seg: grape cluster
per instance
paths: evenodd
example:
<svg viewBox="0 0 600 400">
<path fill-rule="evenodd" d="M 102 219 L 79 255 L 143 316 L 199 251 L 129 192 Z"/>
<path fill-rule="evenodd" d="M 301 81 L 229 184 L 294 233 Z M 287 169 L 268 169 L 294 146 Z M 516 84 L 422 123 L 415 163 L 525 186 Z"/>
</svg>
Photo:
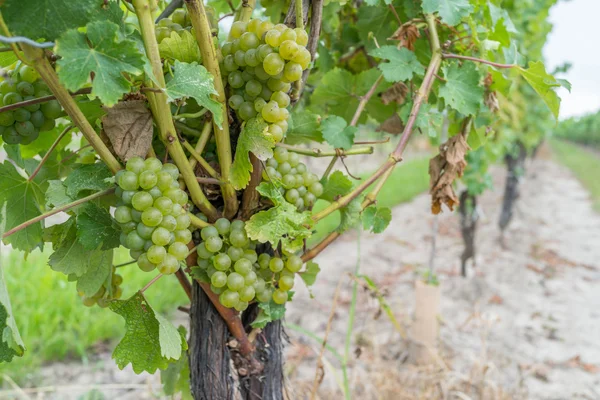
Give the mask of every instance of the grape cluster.
<svg viewBox="0 0 600 400">
<path fill-rule="evenodd" d="M 120 299 L 122 295 L 122 288 L 120 287 L 123 281 L 123 277 L 120 275 L 115 273 L 114 268 L 111 276 L 110 287 L 110 291 L 106 283 L 92 296 L 90 297 L 85 296 L 81 291 L 79 294 L 82 299 L 82 303 L 87 307 L 91 307 L 97 304 L 102 308 L 106 308 L 109 304 L 112 299 Z"/>
<path fill-rule="evenodd" d="M 256 242 L 249 240 L 246 234 L 244 221 L 238 220 L 231 222 L 224 218 L 220 218 L 213 226 L 206 227 L 201 230 L 202 242 L 197 246 L 198 265 L 201 270 L 205 271 L 210 281 L 212 291 L 219 295 L 219 301 L 223 306 L 241 311 L 245 310 L 251 301 L 268 302 L 272 300 L 279 304 L 284 304 L 288 298 L 288 292 L 294 286 L 294 276 L 302 267 L 303 263 L 300 257 L 292 256 L 285 258 L 273 257 L 265 253 L 258 255 L 256 251 Z"/>
<path fill-rule="evenodd" d="M 174 274 L 179 268 L 179 262 L 185 259 L 189 251 L 187 245 L 193 239 L 189 228 L 191 221 L 184 207 L 188 201 L 188 194 L 179 188 L 178 178 L 179 169 L 173 164 L 163 164 L 156 158 L 143 159 L 135 156 L 126 163 L 126 170 L 118 171 L 116 178 L 118 186 L 116 193 L 121 200 L 113 215 L 122 228 L 121 244 L 130 249 L 131 257 L 136 260 L 140 269 L 147 272 L 157 269 L 163 274 Z"/>
<path fill-rule="evenodd" d="M 55 126 L 55 120 L 63 113 L 60 104 L 55 99 L 44 103 L 30 105 L 13 110 L 0 113 L 0 133 L 5 143 L 12 144 L 29 144 L 37 138 L 40 132 L 52 130 Z M 0 106 L 5 106 L 49 95 L 51 94 L 49 89 L 32 67 L 25 65 L 6 72 L 8 76 L 0 83 Z"/>
<path fill-rule="evenodd" d="M 323 194 L 323 185 L 320 183 L 317 175 L 307 171 L 306 165 L 300 162 L 298 154 L 281 147 L 276 147 L 272 158 L 268 159 L 266 163 L 267 167 L 263 171 L 263 180 L 268 181 L 274 180 L 281 183 L 280 189 L 286 200 L 295 206 L 300 211 L 311 208 L 319 197 Z"/>
<path fill-rule="evenodd" d="M 186 9 L 180 8 L 174 11 L 169 18 L 162 18 L 157 24 L 155 31 L 157 42 L 159 43 L 166 38 L 170 37 L 171 33 L 174 32 L 180 33 L 186 30 L 192 31 L 192 26 L 191 21 Z M 205 10 L 214 37 L 218 32 L 218 17 L 213 7 L 209 6 L 205 6 Z"/>
<path fill-rule="evenodd" d="M 292 83 L 301 79 L 303 71 L 308 68 L 311 58 L 310 52 L 305 47 L 308 42 L 308 34 L 301 28 L 292 29 L 283 24 L 274 25 L 270 22 L 253 19 L 248 22 L 237 21 L 231 26 L 230 37 L 232 41 L 224 43 L 221 49 L 223 57 L 222 71 L 231 90 L 228 104 L 236 113 L 239 119 L 247 121 L 253 118 L 261 118 L 269 124 L 268 131 L 277 142 L 281 141 L 288 128 L 289 111 L 287 109 L 290 103 L 289 91 Z"/>
</svg>

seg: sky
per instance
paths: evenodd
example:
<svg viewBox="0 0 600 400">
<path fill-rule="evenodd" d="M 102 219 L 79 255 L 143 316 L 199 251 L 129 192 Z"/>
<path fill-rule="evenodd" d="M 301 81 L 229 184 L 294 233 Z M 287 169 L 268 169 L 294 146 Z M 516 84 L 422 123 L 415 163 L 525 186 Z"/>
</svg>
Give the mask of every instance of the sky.
<svg viewBox="0 0 600 400">
<path fill-rule="evenodd" d="M 559 95 L 562 99 L 560 113 L 560 119 L 597 111 L 600 107 L 600 48 L 596 42 L 599 27 L 598 16 L 600 12 L 600 0 L 576 0 L 566 1 L 562 0 L 550 10 L 550 21 L 555 25 L 544 49 L 544 53 L 548 72 L 552 71 L 555 67 L 568 61 L 573 65 L 568 73 L 560 77 L 569 80 L 572 85 L 571 94 L 565 89 L 559 89 Z"/>
</svg>

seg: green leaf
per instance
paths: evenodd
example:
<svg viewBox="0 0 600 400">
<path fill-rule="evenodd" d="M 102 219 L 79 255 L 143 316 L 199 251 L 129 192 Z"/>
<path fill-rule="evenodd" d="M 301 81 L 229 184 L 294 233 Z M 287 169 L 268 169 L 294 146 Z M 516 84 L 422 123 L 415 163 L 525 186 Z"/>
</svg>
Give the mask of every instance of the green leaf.
<svg viewBox="0 0 600 400">
<path fill-rule="evenodd" d="M 390 8 L 381 6 L 377 7 L 363 5 L 358 10 L 356 26 L 362 43 L 368 50 L 376 47 L 375 42 L 371 35 L 377 40 L 377 43 L 382 46 L 388 43 L 388 38 L 391 37 L 398 27 L 398 23 L 394 14 Z M 397 12 L 403 14 L 403 7 L 396 7 Z"/>
<path fill-rule="evenodd" d="M 1 218 L 0 223 L 5 223 L 5 227 L 7 231 L 41 214 L 40 208 L 38 204 L 38 199 L 43 199 L 43 192 L 35 180 L 31 182 L 22 176 L 10 162 L 6 161 L 0 165 L 0 208 L 6 203 L 7 214 Z M 29 252 L 38 247 L 42 248 L 43 244 L 42 237 L 43 222 L 37 222 L 9 236 L 2 241 L 6 244 L 11 244 L 13 248 Z"/>
<path fill-rule="evenodd" d="M 95 20 L 108 20 L 118 23 L 123 15 L 117 2 L 113 0 L 107 2 L 99 0 L 7 0 L 2 3 L 2 15 L 12 34 L 25 36 L 34 40 L 43 39 L 51 41 L 56 39 L 67 30 L 84 26 L 89 22 Z"/>
<path fill-rule="evenodd" d="M 52 180 L 48 181 L 49 186 L 46 191 L 45 197 L 46 201 L 46 207 L 50 208 L 57 207 L 67 204 L 73 201 L 72 197 L 68 196 L 66 192 L 67 188 L 62 181 L 58 180 Z"/>
<path fill-rule="evenodd" d="M 263 196 L 273 200 L 274 207 L 254 214 L 246 224 L 245 228 L 249 238 L 264 243 L 269 242 L 275 249 L 281 240 L 284 251 L 294 252 L 300 249 L 303 243 L 303 239 L 310 237 L 312 233 L 310 229 L 306 227 L 311 225 L 310 213 L 306 211 L 302 212 L 298 211 L 295 206 L 287 202 L 277 188 L 271 183 L 263 182 L 257 187 L 257 191 Z"/>
<path fill-rule="evenodd" d="M 0 362 L 10 362 L 16 356 L 23 356 L 25 347 L 17 327 L 13 314 L 10 299 L 4 278 L 3 268 L 0 264 L 0 328 L 2 335 L 0 342 Z M 0 238 L 5 231 L 5 217 L 7 206 L 4 205 L 0 207 Z"/>
<path fill-rule="evenodd" d="M 417 128 L 422 132 L 430 137 L 437 137 L 437 136 L 441 129 L 443 120 L 442 114 L 428 104 L 422 104 L 419 110 L 415 123 L 415 127 Z M 406 124 L 413 104 L 412 101 L 402 106 L 399 115 L 403 123 Z"/>
<path fill-rule="evenodd" d="M 305 271 L 299 273 L 300 276 L 306 285 L 307 286 L 311 286 L 315 283 L 316 279 L 317 276 L 320 271 L 320 268 L 318 264 L 312 261 L 310 261 L 306 264 L 306 268 Z"/>
<path fill-rule="evenodd" d="M 320 115 L 312 113 L 306 110 L 295 110 L 291 113 L 291 117 L 288 121 L 289 126 L 286 135 L 286 143 L 292 145 L 302 143 L 306 143 L 315 142 L 322 143 L 324 139 L 323 138 L 319 128 L 321 121 Z"/>
<path fill-rule="evenodd" d="M 353 183 L 348 177 L 338 170 L 333 172 L 323 184 L 324 190 L 322 195 L 320 199 L 330 202 L 335 201 L 338 197 L 343 196 L 347 194 L 351 191 L 353 187 Z"/>
<path fill-rule="evenodd" d="M 389 82 L 395 82 L 404 81 L 412 79 L 413 74 L 420 75 L 424 74 L 424 68 L 418 60 L 413 52 L 404 47 L 399 49 L 395 46 L 389 45 L 374 49 L 369 52 L 370 55 L 390 61 L 391 62 L 378 64 L 378 67 L 382 72 L 385 79 Z"/>
<path fill-rule="evenodd" d="M 137 292 L 134 296 L 126 300 L 113 301 L 110 305 L 110 309 L 124 318 L 126 327 L 125 335 L 113 352 L 113 358 L 121 370 L 131 362 L 134 373 L 139 374 L 144 371 L 153 374 L 157 368 L 166 369 L 171 361 L 180 359 L 185 346 L 182 336 L 170 322 L 155 312 L 141 293 Z"/>
<path fill-rule="evenodd" d="M 177 60 L 186 63 L 201 62 L 201 56 L 198 45 L 193 35 L 188 30 L 184 30 L 180 32 L 171 31 L 170 37 L 168 37 L 162 40 L 159 45 L 159 51 L 162 58 L 173 61 Z"/>
<path fill-rule="evenodd" d="M 449 66 L 442 67 L 446 83 L 439 88 L 439 96 L 444 99 L 449 106 L 466 116 L 476 114 L 480 108 L 484 91 L 483 87 L 479 84 L 480 76 L 478 71 L 474 63 L 466 63 L 460 66 L 456 62 L 452 62 Z"/>
<path fill-rule="evenodd" d="M 346 120 L 344 118 L 334 115 L 330 115 L 322 121 L 320 129 L 325 140 L 332 146 L 336 148 L 348 149 L 348 148 L 352 147 L 357 128 L 353 126 L 347 126 Z"/>
<path fill-rule="evenodd" d="M 119 236 L 121 231 L 115 227 L 113 220 L 108 211 L 92 203 L 86 205 L 84 209 L 77 215 L 77 234 L 78 240 L 86 250 L 95 250 L 99 248 L 106 250 L 119 247 L 120 243 Z"/>
<path fill-rule="evenodd" d="M 119 26 L 111 22 L 101 21 L 88 24 L 86 33 L 75 30 L 67 31 L 57 42 L 57 52 L 61 57 L 58 62 L 58 76 L 67 89 L 75 92 L 88 83 L 91 73 L 94 73 L 91 95 L 97 97 L 107 106 L 112 106 L 118 102 L 122 95 L 129 92 L 132 84 L 125 78 L 124 73 L 138 76 L 143 73 L 144 63 L 144 56 L 138 48 L 135 41 L 123 38 L 119 33 Z"/>
<path fill-rule="evenodd" d="M 267 131 L 267 124 L 263 119 L 252 118 L 245 124 L 239 137 L 230 175 L 230 181 L 234 188 L 238 189 L 242 189 L 246 187 L 250 179 L 250 175 L 253 170 L 249 157 L 249 152 L 251 152 L 260 160 L 265 161 L 273 156 L 273 149 L 275 145 L 275 140 Z"/>
<path fill-rule="evenodd" d="M 53 270 L 64 273 L 65 275 L 74 274 L 79 278 L 89 271 L 93 271 L 101 265 L 104 260 L 98 256 L 101 251 L 95 251 L 91 252 L 85 249 L 77 239 L 77 229 L 75 217 L 72 217 L 64 223 L 54 227 L 52 232 L 54 247 L 55 250 L 49 259 L 48 263 Z"/>
<path fill-rule="evenodd" d="M 178 393 L 181 393 L 181 400 L 191 400 L 193 399 L 190 392 L 190 381 L 189 360 L 187 352 L 183 352 L 179 360 L 175 362 L 170 363 L 166 369 L 161 371 L 161 381 L 165 395 L 172 396 Z"/>
<path fill-rule="evenodd" d="M 458 24 L 461 20 L 463 18 L 467 16 L 473 11 L 473 7 L 470 5 L 468 0 L 423 0 L 422 6 L 424 13 L 429 14 L 438 12 L 443 22 L 449 25 L 454 26 Z"/>
<path fill-rule="evenodd" d="M 342 233 L 351 228 L 356 226 L 360 220 L 360 213 L 362 209 L 361 202 L 360 198 L 356 198 L 350 202 L 347 206 L 340 209 L 341 216 L 340 220 L 340 224 L 336 231 Z"/>
<path fill-rule="evenodd" d="M 190 97 L 195 99 L 197 103 L 210 111 L 213 115 L 213 117 L 218 126 L 221 126 L 223 122 L 223 112 L 219 102 L 210 97 L 217 94 L 213 84 L 213 76 L 207 71 L 205 67 L 196 63 L 187 63 L 175 61 L 173 77 L 166 85 L 166 93 L 170 102 L 186 97 Z"/>
<path fill-rule="evenodd" d="M 551 75 L 546 72 L 543 62 L 539 61 L 537 62 L 530 62 L 527 69 L 520 67 L 516 68 L 523 77 L 531 86 L 542 99 L 551 111 L 557 121 L 560 107 L 560 99 L 554 89 L 562 85 Z"/>
<path fill-rule="evenodd" d="M 281 319 L 285 314 L 286 309 L 285 304 L 277 304 L 272 300 L 267 303 L 259 303 L 258 307 L 260 310 L 255 320 L 250 324 L 254 328 L 263 328 L 270 322 Z"/>
<path fill-rule="evenodd" d="M 381 233 L 386 229 L 390 222 L 392 218 L 391 209 L 387 207 L 381 207 L 371 206 L 362 211 L 362 216 L 363 228 L 366 230 L 370 230 L 371 232 L 376 234 Z"/>
<path fill-rule="evenodd" d="M 102 285 L 106 282 L 112 271 L 113 251 L 105 251 L 95 250 L 86 254 L 90 259 L 94 258 L 88 265 L 87 271 L 82 276 L 78 278 L 76 287 L 78 292 L 83 292 L 84 295 L 90 297 L 97 293 L 100 289 Z"/>
<path fill-rule="evenodd" d="M 99 191 L 105 190 L 114 185 L 109 180 L 113 175 L 106 165 L 103 163 L 96 163 L 94 164 L 81 164 L 77 165 L 73 172 L 68 176 L 64 182 L 66 188 L 66 194 L 75 200 L 80 192 L 84 190 Z"/>
</svg>

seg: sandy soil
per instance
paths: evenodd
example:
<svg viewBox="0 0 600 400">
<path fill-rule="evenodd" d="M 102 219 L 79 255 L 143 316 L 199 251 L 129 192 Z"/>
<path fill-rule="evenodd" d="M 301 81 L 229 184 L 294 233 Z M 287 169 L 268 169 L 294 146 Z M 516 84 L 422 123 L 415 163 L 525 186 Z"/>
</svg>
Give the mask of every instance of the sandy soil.
<svg viewBox="0 0 600 400">
<path fill-rule="evenodd" d="M 476 267 L 470 266 L 468 278 L 457 276 L 462 245 L 457 215 L 447 212 L 440 216 L 435 263 L 442 289 L 440 343 L 440 357 L 435 365 L 417 368 L 406 361 L 409 343 L 380 310 L 379 303 L 370 292 L 360 288 L 347 363 L 349 386 L 355 399 L 600 399 L 600 215 L 593 212 L 587 193 L 566 169 L 549 160 L 537 160 L 529 165 L 516 215 L 506 234 L 506 249 L 500 247 L 497 223 L 504 178 L 502 169 L 494 170 L 495 190 L 487 193 L 480 201 L 481 216 L 477 238 Z M 403 329 L 410 331 L 414 306 L 414 281 L 428 265 L 433 230 L 428 195 L 421 195 L 412 202 L 395 208 L 391 226 L 381 235 L 352 233 L 340 239 L 318 258 L 322 273 L 312 291 L 320 295 L 313 299 L 298 281 L 298 292 L 288 312 L 287 323 L 298 325 L 320 338 L 324 337 L 338 283 L 339 292 L 327 341 L 343 358 L 353 280 L 349 276 L 359 266 L 359 273 L 369 275 L 378 286 Z M 158 376 L 136 375 L 130 370 L 118 371 L 107 353 L 102 353 L 86 365 L 78 363 L 59 363 L 43 368 L 38 384 L 43 390 L 29 389 L 0 393 L 0 398 L 39 399 L 76 399 L 96 386 L 109 399 L 145 399 L 161 397 Z M 290 385 L 290 398 L 306 398 L 314 380 L 320 343 L 290 327 L 286 371 Z M 323 378 L 317 395 L 323 399 L 343 398 L 341 362 L 327 349 L 323 357 Z"/>
</svg>

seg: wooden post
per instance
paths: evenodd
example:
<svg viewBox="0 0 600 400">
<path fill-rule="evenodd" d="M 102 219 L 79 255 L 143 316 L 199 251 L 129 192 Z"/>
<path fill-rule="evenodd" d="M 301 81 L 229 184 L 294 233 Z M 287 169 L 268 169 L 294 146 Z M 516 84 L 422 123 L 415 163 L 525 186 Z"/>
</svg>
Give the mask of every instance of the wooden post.
<svg viewBox="0 0 600 400">
<path fill-rule="evenodd" d="M 430 364 L 434 362 L 438 356 L 438 336 L 439 326 L 438 319 L 441 293 L 439 285 L 431 285 L 417 279 L 415 286 L 415 310 L 414 321 L 411 330 L 410 356 L 411 362 L 420 365 Z"/>
</svg>

